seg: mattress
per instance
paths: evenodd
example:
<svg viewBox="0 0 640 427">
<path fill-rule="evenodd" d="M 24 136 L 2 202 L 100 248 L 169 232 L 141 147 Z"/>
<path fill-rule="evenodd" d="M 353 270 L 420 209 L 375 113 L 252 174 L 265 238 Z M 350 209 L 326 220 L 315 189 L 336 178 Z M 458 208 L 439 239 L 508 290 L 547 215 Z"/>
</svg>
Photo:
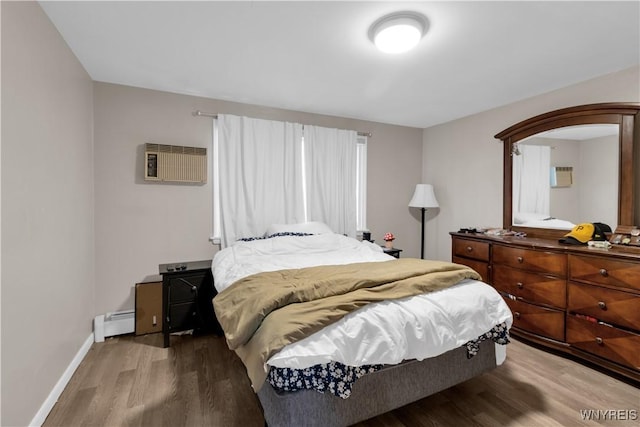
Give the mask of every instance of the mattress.
<svg viewBox="0 0 640 427">
<path fill-rule="evenodd" d="M 480 281 L 467 279 L 447 289 L 422 295 L 370 304 L 344 317 L 339 321 L 297 342 L 288 345 L 268 360 L 265 372 L 270 367 L 300 369 L 331 362 L 339 362 L 348 366 L 358 366 L 372 364 L 394 364 L 413 359 L 421 360 L 439 355 L 461 346 L 503 323 L 510 327 L 512 323 L 511 312 L 501 296 L 490 286 Z M 378 245 L 331 233 L 327 234 L 309 235 L 281 233 L 273 236 L 240 241 L 217 253 L 212 264 L 215 287 L 220 293 L 239 279 L 264 271 L 274 271 L 322 265 L 335 265 L 362 262 L 393 261 L 393 257 L 386 255 Z M 502 363 L 505 355 L 504 346 L 496 345 L 496 364 Z"/>
</svg>

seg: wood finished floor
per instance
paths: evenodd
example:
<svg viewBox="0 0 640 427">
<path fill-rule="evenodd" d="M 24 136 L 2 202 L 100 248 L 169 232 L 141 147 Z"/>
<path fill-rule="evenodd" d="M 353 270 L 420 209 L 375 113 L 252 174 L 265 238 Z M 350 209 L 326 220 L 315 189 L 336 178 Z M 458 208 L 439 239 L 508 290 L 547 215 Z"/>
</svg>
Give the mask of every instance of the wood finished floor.
<svg viewBox="0 0 640 427">
<path fill-rule="evenodd" d="M 227 347 L 224 339 L 214 336 L 172 336 L 171 348 L 162 348 L 162 334 L 139 336 L 123 336 L 94 344 L 42 426 L 161 426 L 174 427 L 187 426 L 262 427 L 264 423 L 258 399 L 251 390 L 242 363 Z M 508 348 L 508 357 L 505 364 L 491 372 L 402 408 L 361 423 L 357 427 L 407 426 L 480 427 L 513 426 L 531 427 L 574 426 L 637 426 L 639 421 L 623 420 L 583 421 L 580 414 L 582 409 L 609 410 L 635 410 L 640 417 L 640 389 L 569 359 L 542 351 L 514 339 Z"/>
</svg>

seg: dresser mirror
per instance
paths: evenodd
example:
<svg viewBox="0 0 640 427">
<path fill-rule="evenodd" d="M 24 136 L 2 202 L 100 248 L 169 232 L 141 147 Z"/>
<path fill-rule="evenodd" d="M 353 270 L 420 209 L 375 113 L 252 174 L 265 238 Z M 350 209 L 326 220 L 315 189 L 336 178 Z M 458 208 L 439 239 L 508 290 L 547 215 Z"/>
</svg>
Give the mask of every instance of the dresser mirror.
<svg viewBox="0 0 640 427">
<path fill-rule="evenodd" d="M 633 203 L 640 201 L 640 185 L 634 186 L 634 164 L 639 161 L 634 158 L 634 137 L 638 135 L 640 104 L 624 103 L 605 103 L 566 108 L 534 117 L 517 124 L 495 135 L 504 142 L 503 228 L 524 232 L 533 237 L 556 238 L 565 234 L 578 222 L 604 222 L 614 229 L 619 225 L 640 224 L 633 211 L 639 212 Z"/>
</svg>

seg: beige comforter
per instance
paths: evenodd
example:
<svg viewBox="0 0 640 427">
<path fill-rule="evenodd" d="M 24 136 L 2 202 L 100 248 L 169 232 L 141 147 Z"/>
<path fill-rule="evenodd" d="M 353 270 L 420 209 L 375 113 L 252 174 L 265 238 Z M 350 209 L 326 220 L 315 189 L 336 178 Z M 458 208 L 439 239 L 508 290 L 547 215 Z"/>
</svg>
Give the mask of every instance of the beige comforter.
<svg viewBox="0 0 640 427">
<path fill-rule="evenodd" d="M 446 262 L 414 259 L 401 259 L 384 262 L 371 262 L 332 266 L 324 266 L 260 273 L 239 280 L 215 297 L 213 301 L 216 315 L 223 329 L 230 349 L 235 350 L 244 363 L 256 393 L 267 378 L 266 361 L 285 346 L 302 339 L 369 303 L 385 300 L 403 298 L 446 288 L 466 278 L 481 279 L 475 271 L 465 266 Z"/>
</svg>

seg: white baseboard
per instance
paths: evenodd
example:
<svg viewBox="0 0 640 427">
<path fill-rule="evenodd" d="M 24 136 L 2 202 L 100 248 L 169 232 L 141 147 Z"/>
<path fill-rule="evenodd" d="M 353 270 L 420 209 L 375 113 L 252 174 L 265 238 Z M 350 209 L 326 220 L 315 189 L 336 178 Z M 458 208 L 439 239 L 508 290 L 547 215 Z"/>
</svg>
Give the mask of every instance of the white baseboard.
<svg viewBox="0 0 640 427">
<path fill-rule="evenodd" d="M 92 332 L 78 351 L 75 356 L 54 387 L 28 426 L 36 427 L 40 427 L 44 422 L 74 373 L 90 349 L 94 341 L 94 336 Z"/>
</svg>

